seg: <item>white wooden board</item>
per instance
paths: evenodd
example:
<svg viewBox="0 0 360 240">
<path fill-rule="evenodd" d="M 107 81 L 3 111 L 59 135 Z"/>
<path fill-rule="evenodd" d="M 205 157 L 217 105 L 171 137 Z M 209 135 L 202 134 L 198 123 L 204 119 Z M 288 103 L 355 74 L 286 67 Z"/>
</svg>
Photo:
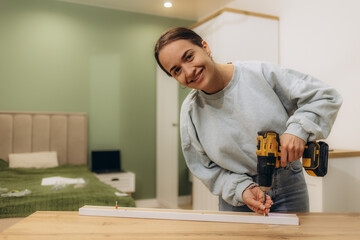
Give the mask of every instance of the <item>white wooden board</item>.
<svg viewBox="0 0 360 240">
<path fill-rule="evenodd" d="M 122 217 L 133 218 L 161 219 L 176 220 L 200 221 L 221 222 L 246 223 L 271 224 L 292 225 L 299 225 L 299 218 L 294 214 L 288 214 L 270 213 L 269 216 L 265 216 L 256 214 L 250 214 L 230 212 L 208 211 L 195 211 L 191 210 L 169 209 L 140 208 L 127 208 L 123 207 L 116 209 L 115 207 L 95 206 L 85 206 L 79 209 L 79 215 L 94 216 Z"/>
</svg>

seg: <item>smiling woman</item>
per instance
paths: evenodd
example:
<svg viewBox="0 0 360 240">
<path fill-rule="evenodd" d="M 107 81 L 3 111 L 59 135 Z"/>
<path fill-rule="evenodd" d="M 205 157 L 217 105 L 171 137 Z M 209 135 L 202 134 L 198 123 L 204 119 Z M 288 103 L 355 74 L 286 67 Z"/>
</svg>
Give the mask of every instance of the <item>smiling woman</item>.
<svg viewBox="0 0 360 240">
<path fill-rule="evenodd" d="M 326 138 L 330 131 L 342 102 L 342 98 L 336 91 L 319 80 L 299 72 L 266 62 L 236 62 L 225 64 L 216 63 L 211 57 L 210 46 L 196 33 L 189 29 L 180 27 L 171 29 L 161 35 L 155 46 L 155 57 L 162 70 L 181 84 L 193 89 L 182 104 L 180 122 L 181 145 L 187 165 L 192 173 L 204 183 L 214 195 L 219 196 L 219 211 L 253 211 L 259 213 L 278 212 L 309 212 L 308 192 L 302 171 L 293 171 L 302 167 L 299 159 L 308 140 Z M 282 166 L 288 166 L 276 170 L 273 188 L 268 192 L 264 200 L 262 191 L 257 184 L 257 161 L 255 152 L 257 132 L 270 129 L 280 134 Z M 234 50 L 238 45 L 232 45 Z"/>
</svg>

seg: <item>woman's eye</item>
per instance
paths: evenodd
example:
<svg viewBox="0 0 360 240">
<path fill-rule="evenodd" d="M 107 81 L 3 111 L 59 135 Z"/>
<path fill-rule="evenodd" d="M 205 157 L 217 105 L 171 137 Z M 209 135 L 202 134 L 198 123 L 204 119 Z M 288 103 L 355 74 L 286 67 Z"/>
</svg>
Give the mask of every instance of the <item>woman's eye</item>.
<svg viewBox="0 0 360 240">
<path fill-rule="evenodd" d="M 186 58 L 187 61 L 192 60 L 193 56 L 193 54 L 189 54 Z"/>
<path fill-rule="evenodd" d="M 180 68 L 176 68 L 174 71 L 174 75 L 178 75 L 179 71 L 180 73 Z"/>
</svg>

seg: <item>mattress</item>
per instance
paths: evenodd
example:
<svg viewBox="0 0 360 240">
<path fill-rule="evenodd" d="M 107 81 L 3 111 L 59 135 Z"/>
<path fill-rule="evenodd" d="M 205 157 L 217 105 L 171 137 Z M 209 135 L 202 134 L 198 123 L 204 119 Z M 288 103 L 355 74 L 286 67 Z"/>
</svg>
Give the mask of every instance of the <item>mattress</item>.
<svg viewBox="0 0 360 240">
<path fill-rule="evenodd" d="M 19 217 L 25 217 L 37 211 L 78 211 L 79 208 L 86 205 L 115 206 L 116 201 L 119 206 L 130 207 L 134 207 L 135 203 L 133 198 L 129 196 L 119 196 L 116 192 L 121 192 L 113 187 L 102 182 L 90 171 L 86 165 L 80 165 L 66 164 L 51 168 L 39 169 L 17 168 L 9 168 L 7 162 L 0 159 L 0 218 Z M 42 186 L 41 183 L 44 178 L 52 178 L 50 177 L 72 178 L 82 178 L 85 183 L 77 184 L 61 184 Z"/>
</svg>

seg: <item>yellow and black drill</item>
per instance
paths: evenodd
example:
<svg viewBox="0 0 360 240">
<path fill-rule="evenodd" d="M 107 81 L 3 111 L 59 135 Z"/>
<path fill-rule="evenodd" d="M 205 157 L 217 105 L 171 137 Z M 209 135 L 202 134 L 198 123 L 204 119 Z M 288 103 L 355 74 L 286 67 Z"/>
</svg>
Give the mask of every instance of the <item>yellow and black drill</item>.
<svg viewBox="0 0 360 240">
<path fill-rule="evenodd" d="M 273 173 L 275 168 L 279 168 L 281 160 L 281 149 L 279 136 L 276 132 L 272 131 L 259 131 L 257 139 L 257 148 L 256 152 L 258 161 L 257 167 L 258 173 L 258 182 L 260 189 L 264 192 L 263 199 L 265 205 L 266 191 L 270 190 L 272 183 L 272 179 Z M 302 158 L 302 164 L 305 170 L 309 175 L 314 176 L 321 177 L 325 176 L 327 172 L 328 162 L 328 144 L 321 141 L 317 142 L 315 141 L 311 141 L 306 143 Z"/>
</svg>

